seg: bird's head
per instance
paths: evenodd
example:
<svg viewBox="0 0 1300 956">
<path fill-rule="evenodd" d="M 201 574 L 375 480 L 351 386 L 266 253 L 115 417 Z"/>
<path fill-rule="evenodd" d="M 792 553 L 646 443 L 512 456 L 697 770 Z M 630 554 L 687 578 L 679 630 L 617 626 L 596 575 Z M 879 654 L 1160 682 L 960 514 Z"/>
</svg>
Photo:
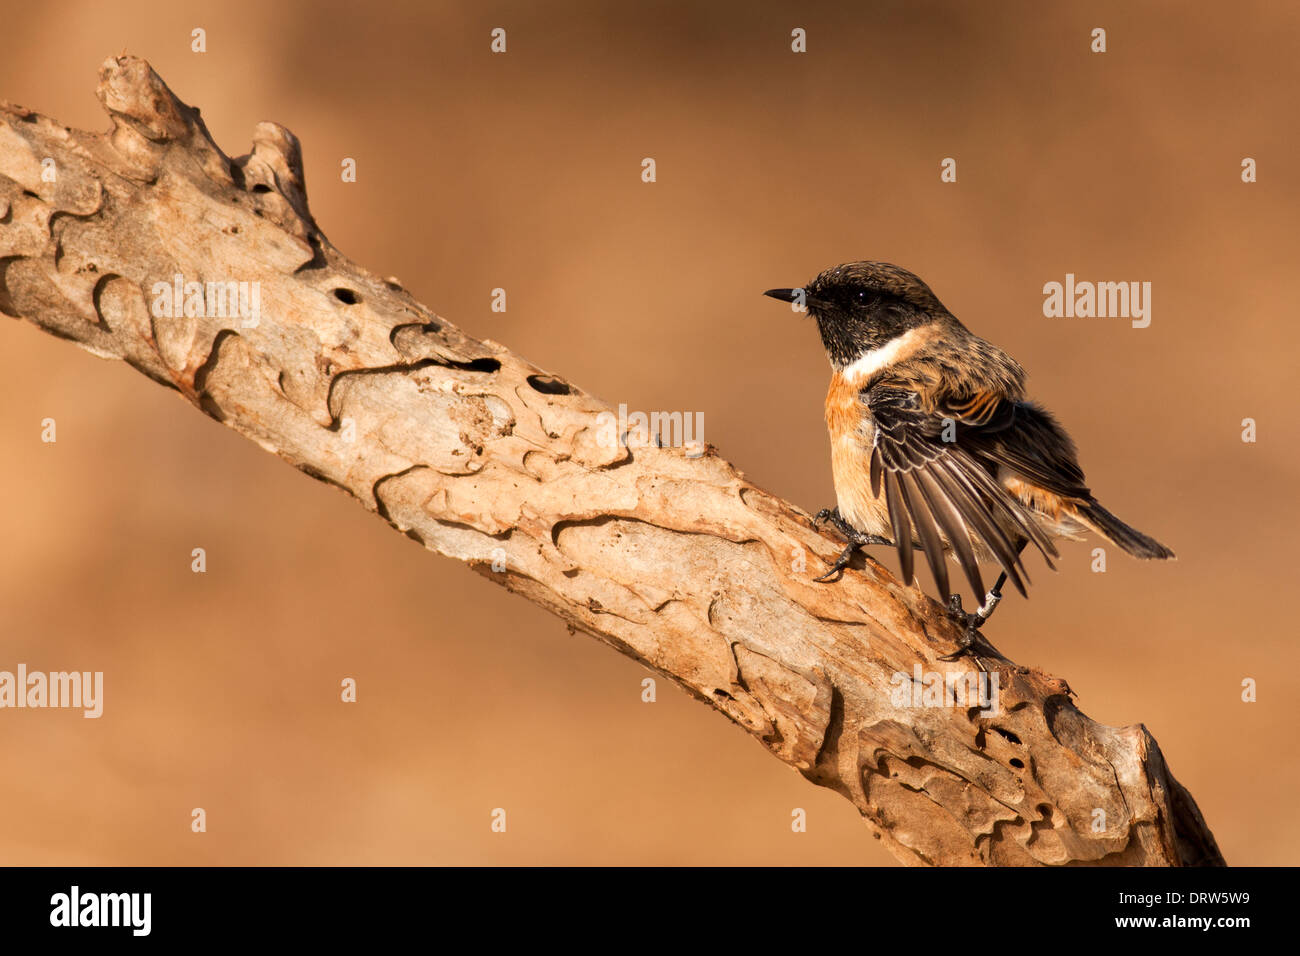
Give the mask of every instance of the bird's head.
<svg viewBox="0 0 1300 956">
<path fill-rule="evenodd" d="M 890 263 L 862 261 L 843 264 L 825 271 L 801 289 L 771 289 L 763 294 L 786 302 L 803 303 L 817 322 L 820 335 L 833 367 L 843 369 L 869 353 L 879 350 L 910 330 L 934 322 L 958 324 L 925 283 L 912 273 Z"/>
</svg>

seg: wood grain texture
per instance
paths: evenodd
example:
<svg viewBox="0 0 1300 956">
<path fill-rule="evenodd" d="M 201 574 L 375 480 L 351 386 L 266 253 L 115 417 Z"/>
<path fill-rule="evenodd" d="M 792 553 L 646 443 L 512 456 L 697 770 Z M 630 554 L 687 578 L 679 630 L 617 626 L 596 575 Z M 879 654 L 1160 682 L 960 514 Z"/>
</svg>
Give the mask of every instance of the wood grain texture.
<svg viewBox="0 0 1300 956">
<path fill-rule="evenodd" d="M 215 145 L 200 118 L 141 59 L 115 56 L 102 65 L 98 94 L 112 121 L 104 135 L 73 130 L 20 107 L 0 107 L 0 310 L 140 371 L 313 477 L 335 485 L 431 550 L 459 560 L 679 684 L 751 733 L 777 758 L 854 802 L 871 832 L 906 863 L 960 865 L 1222 865 L 1213 836 L 1144 727 L 1110 728 L 1080 713 L 1064 680 L 1003 661 L 996 667 L 1000 708 L 987 717 L 978 705 L 932 706 L 956 697 L 952 688 L 936 690 L 927 707 L 896 703 L 894 695 L 920 672 L 966 678 L 972 665 L 937 659 L 955 648 L 958 632 L 939 606 L 867 559 L 831 585 L 812 582 L 842 547 L 813 528 L 806 513 L 763 491 L 716 454 L 611 440 L 607 405 L 489 340 L 476 340 L 414 300 L 398 283 L 372 275 L 337 252 L 311 218 L 296 137 L 273 123 L 256 127 L 251 154 L 231 160 Z M 167 317 L 158 302 L 177 275 L 186 283 L 257 283 L 258 321 L 205 308 Z"/>
</svg>

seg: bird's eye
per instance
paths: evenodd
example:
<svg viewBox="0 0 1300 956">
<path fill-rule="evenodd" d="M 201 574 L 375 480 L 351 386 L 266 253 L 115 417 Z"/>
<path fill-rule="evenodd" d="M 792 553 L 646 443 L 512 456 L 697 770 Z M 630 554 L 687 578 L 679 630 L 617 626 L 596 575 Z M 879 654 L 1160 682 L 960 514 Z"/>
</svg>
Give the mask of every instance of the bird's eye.
<svg viewBox="0 0 1300 956">
<path fill-rule="evenodd" d="M 865 304 L 868 300 L 868 293 L 865 291 L 858 291 L 856 294 L 856 299 L 859 304 Z"/>
</svg>

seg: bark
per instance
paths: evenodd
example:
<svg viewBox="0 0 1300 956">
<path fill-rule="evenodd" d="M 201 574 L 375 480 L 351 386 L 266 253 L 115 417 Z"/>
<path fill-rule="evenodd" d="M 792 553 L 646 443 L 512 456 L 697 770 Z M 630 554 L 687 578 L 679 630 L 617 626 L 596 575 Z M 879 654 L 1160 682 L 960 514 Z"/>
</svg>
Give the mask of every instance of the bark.
<svg viewBox="0 0 1300 956">
<path fill-rule="evenodd" d="M 836 584 L 813 583 L 842 545 L 814 529 L 806 513 L 763 491 L 714 452 L 617 441 L 604 403 L 492 342 L 476 340 L 414 300 L 396 280 L 378 278 L 339 254 L 317 227 L 308 208 L 298 141 L 274 123 L 257 126 L 250 155 L 231 160 L 214 144 L 196 110 L 181 103 L 143 60 L 119 56 L 104 62 L 97 92 L 112 121 L 106 134 L 79 132 L 17 106 L 0 108 L 0 309 L 104 357 L 122 360 L 308 474 L 337 486 L 427 548 L 458 560 L 658 672 L 727 716 L 808 779 L 852 800 L 872 833 L 908 864 L 1222 865 L 1213 836 L 1145 728 L 1100 726 L 1077 709 L 1064 680 L 997 660 L 999 707 L 990 715 L 955 686 L 912 697 L 915 673 L 970 676 L 970 660 L 943 662 L 959 634 L 938 604 L 896 582 L 879 564 L 859 561 Z M 169 318 L 163 305 L 178 275 L 184 283 L 255 282 L 261 316 L 222 315 L 206 294 Z"/>
</svg>

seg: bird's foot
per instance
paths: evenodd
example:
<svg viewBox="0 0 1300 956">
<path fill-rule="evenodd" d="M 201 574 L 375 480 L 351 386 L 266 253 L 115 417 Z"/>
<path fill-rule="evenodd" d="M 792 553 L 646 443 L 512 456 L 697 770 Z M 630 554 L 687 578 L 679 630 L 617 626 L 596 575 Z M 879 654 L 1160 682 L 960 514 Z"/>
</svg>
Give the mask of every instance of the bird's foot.
<svg viewBox="0 0 1300 956">
<path fill-rule="evenodd" d="M 982 635 L 979 630 L 992 614 L 1003 596 L 996 589 L 987 593 L 983 604 L 974 612 L 964 612 L 960 595 L 955 593 L 949 599 L 948 612 L 963 628 L 962 636 L 958 640 L 958 649 L 952 653 L 938 657 L 943 661 L 953 661 L 969 653 L 981 671 L 987 670 L 984 664 L 979 650 L 971 650 L 978 645 L 983 648 L 997 653 Z"/>
<path fill-rule="evenodd" d="M 850 541 L 854 541 L 859 536 L 859 532 L 840 515 L 838 508 L 824 509 L 819 511 L 813 519 L 814 526 L 826 523 L 833 527 L 844 537 Z"/>
<path fill-rule="evenodd" d="M 812 519 L 815 526 L 826 522 L 838 531 L 849 543 L 826 573 L 812 580 L 819 582 L 826 582 L 848 566 L 854 554 L 861 546 L 892 543 L 889 539 L 876 535 L 865 534 L 854 527 L 841 516 L 837 508 L 833 509 L 823 509 Z"/>
<path fill-rule="evenodd" d="M 851 541 L 840 554 L 827 572 L 820 576 L 813 578 L 814 582 L 823 583 L 840 573 L 850 562 L 854 553 L 858 550 L 859 546 L 856 542 Z"/>
</svg>

